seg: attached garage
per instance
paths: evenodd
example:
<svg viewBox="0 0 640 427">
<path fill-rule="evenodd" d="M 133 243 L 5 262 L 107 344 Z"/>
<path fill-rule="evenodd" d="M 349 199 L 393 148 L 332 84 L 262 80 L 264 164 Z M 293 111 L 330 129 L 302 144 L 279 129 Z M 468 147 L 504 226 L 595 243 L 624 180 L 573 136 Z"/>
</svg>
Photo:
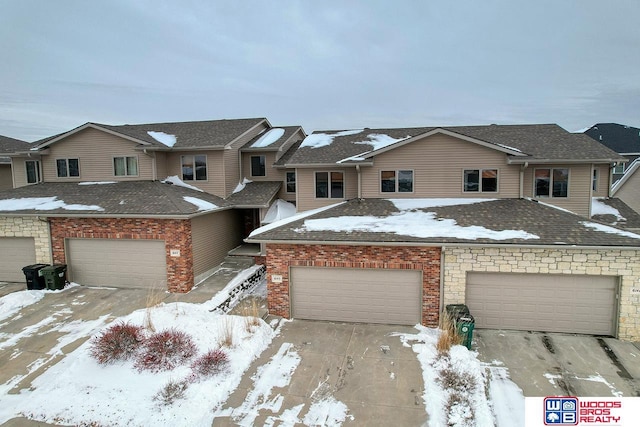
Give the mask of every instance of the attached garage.
<svg viewBox="0 0 640 427">
<path fill-rule="evenodd" d="M 27 237 L 2 237 L 0 240 L 0 267 L 0 281 L 17 282 L 24 282 L 25 277 L 22 271 L 22 267 L 36 263 L 35 239 Z"/>
<path fill-rule="evenodd" d="M 100 285 L 137 288 L 156 288 L 165 290 L 167 281 L 166 251 L 164 240 L 135 240 L 113 239 L 80 239 L 70 238 L 65 241 L 70 279 L 83 285 Z"/>
<path fill-rule="evenodd" d="M 617 296 L 620 279 L 616 276 L 556 274 L 526 274 L 467 272 L 466 302 L 475 318 L 477 327 L 482 328 L 505 329 L 609 335 L 615 335 L 617 314 Z"/>
<path fill-rule="evenodd" d="M 353 322 L 414 325 L 421 322 L 421 306 L 422 270 L 328 268 L 316 267 L 291 267 L 290 276 L 291 313 L 293 318 Z"/>
</svg>

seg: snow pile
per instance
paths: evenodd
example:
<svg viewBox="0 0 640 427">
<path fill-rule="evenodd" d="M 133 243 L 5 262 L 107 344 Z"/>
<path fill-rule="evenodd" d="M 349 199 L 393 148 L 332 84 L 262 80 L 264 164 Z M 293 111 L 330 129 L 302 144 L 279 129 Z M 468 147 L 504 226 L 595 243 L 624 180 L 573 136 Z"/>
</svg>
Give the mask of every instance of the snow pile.
<svg viewBox="0 0 640 427">
<path fill-rule="evenodd" d="M 358 129 L 354 130 L 348 130 L 330 134 L 324 133 L 314 133 L 310 135 L 305 138 L 299 148 L 309 147 L 314 148 L 318 148 L 326 146 L 331 145 L 336 137 L 354 135 L 362 132 L 364 129 Z"/>
<path fill-rule="evenodd" d="M 170 148 L 176 144 L 177 140 L 175 135 L 168 134 L 163 132 L 149 131 L 146 133 L 153 138 L 153 139 Z"/>
<path fill-rule="evenodd" d="M 183 196 L 183 199 L 187 202 L 197 206 L 199 211 L 204 211 L 216 209 L 218 208 L 218 206 L 212 203 L 198 198 L 187 196 Z"/>
<path fill-rule="evenodd" d="M 258 228 L 251 232 L 248 238 L 253 237 L 265 232 L 285 225 L 295 221 L 300 220 L 324 211 L 335 207 L 347 202 L 339 202 L 341 203 L 334 204 L 327 206 L 307 211 L 302 212 L 264 226 Z"/>
<path fill-rule="evenodd" d="M 618 221 L 626 221 L 626 219 L 621 215 L 617 209 L 604 203 L 605 198 L 597 198 L 593 197 L 591 205 L 591 212 L 592 216 L 597 215 L 612 215 L 616 217 Z"/>
<path fill-rule="evenodd" d="M 446 353 L 439 353 L 436 348 L 439 330 L 416 325 L 417 334 L 399 334 L 404 345 L 412 348 L 417 355 L 423 371 L 423 378 L 425 386 L 423 397 L 426 412 L 429 416 L 428 425 L 432 427 L 448 426 L 455 427 L 466 427 L 472 425 L 478 427 L 494 427 L 494 416 L 491 410 L 491 406 L 485 394 L 485 370 L 477 359 L 476 354 L 459 345 L 454 346 Z M 521 425 L 511 420 L 512 425 Z"/>
<path fill-rule="evenodd" d="M 235 188 L 232 193 L 237 193 L 241 191 L 245 188 L 247 184 L 253 182 L 245 177 L 242 182 L 239 183 Z"/>
<path fill-rule="evenodd" d="M 24 290 L 26 291 L 14 292 L 0 298 L 0 321 L 1 321 L 10 317 L 24 307 L 31 305 L 41 300 L 44 296 L 44 291 L 38 290 Z"/>
<path fill-rule="evenodd" d="M 410 138 L 410 136 L 399 138 L 393 138 L 388 135 L 384 134 L 369 134 L 367 136 L 368 140 L 355 142 L 353 143 L 358 144 L 372 145 L 374 151 L 384 148 L 397 142 L 401 141 L 405 139 Z"/>
<path fill-rule="evenodd" d="M 194 186 L 187 184 L 181 180 L 178 176 L 170 176 L 166 178 L 164 178 L 166 179 L 160 182 L 166 184 L 171 184 L 182 187 L 187 188 L 201 192 L 203 192 L 204 191 Z"/>
<path fill-rule="evenodd" d="M 631 238 L 640 239 L 640 235 L 605 225 L 597 223 L 585 221 L 579 222 L 584 226 L 599 231 L 611 234 L 616 234 L 622 236 Z"/>
<path fill-rule="evenodd" d="M 507 368 L 498 366 L 487 366 L 486 368 L 489 375 L 489 394 L 497 427 L 508 427 L 525 425 L 524 415 L 525 413 L 525 399 L 522 391 L 509 377 Z"/>
<path fill-rule="evenodd" d="M 266 147 L 274 143 L 284 135 L 285 130 L 281 128 L 272 128 L 265 133 L 255 142 L 250 147 L 257 148 L 261 148 Z"/>
<path fill-rule="evenodd" d="M 54 210 L 59 209 L 79 211 L 105 211 L 102 207 L 95 205 L 66 204 L 63 200 L 58 200 L 56 196 L 46 197 L 24 198 L 0 200 L 0 211 L 38 210 Z"/>
<path fill-rule="evenodd" d="M 263 266 L 259 265 L 254 265 L 237 274 L 222 290 L 217 292 L 213 298 L 203 304 L 204 307 L 211 311 L 215 310 L 217 308 L 232 296 L 234 290 L 241 284 L 253 276 Z M 241 293 L 235 294 L 235 301 L 232 301 L 232 305 L 242 296 Z"/>
<path fill-rule="evenodd" d="M 278 199 L 272 205 L 267 212 L 262 222 L 268 224 L 290 217 L 296 214 L 296 206 L 284 200 Z"/>
<path fill-rule="evenodd" d="M 118 182 L 114 181 L 90 181 L 86 182 L 81 182 L 77 184 L 82 186 L 87 185 L 100 185 L 111 184 L 115 184 Z"/>
</svg>

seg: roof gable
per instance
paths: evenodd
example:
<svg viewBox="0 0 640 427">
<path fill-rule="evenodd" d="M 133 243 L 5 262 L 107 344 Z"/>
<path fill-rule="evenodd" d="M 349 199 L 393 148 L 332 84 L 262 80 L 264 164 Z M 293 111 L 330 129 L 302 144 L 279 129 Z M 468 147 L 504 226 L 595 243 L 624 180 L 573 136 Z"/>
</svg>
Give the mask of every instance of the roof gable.
<svg viewBox="0 0 640 427">
<path fill-rule="evenodd" d="M 611 190 L 611 196 L 615 196 L 616 193 L 625 186 L 625 185 L 637 172 L 640 167 L 640 157 L 639 159 L 634 160 L 627 169 L 622 177 L 612 185 Z"/>
</svg>

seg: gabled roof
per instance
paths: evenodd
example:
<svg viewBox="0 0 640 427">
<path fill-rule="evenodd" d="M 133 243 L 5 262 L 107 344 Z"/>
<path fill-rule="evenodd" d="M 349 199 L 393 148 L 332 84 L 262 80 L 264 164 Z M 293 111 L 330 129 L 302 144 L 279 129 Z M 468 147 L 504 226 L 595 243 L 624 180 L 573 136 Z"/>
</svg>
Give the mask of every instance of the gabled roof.
<svg viewBox="0 0 640 427">
<path fill-rule="evenodd" d="M 611 190 L 611 195 L 614 196 L 619 190 L 625 186 L 627 182 L 640 168 L 640 158 L 637 158 L 629 165 L 625 171 L 624 175 L 617 181 L 612 185 Z"/>
<path fill-rule="evenodd" d="M 389 244 L 419 244 L 423 245 L 466 244 L 492 244 L 526 246 L 530 245 L 577 246 L 624 246 L 640 248 L 640 235 L 595 223 L 571 212 L 525 199 L 476 200 L 452 199 L 369 199 L 363 200 L 355 199 L 300 219 L 293 217 L 257 230 L 246 240 L 252 242 L 282 243 Z"/>
<path fill-rule="evenodd" d="M 293 166 L 361 163 L 374 156 L 424 137 L 439 133 L 449 135 L 505 153 L 512 162 L 522 162 L 601 161 L 606 162 L 622 160 L 621 156 L 583 135 L 570 133 L 555 124 L 539 124 L 535 125 L 501 125 L 434 127 L 382 129 L 367 129 L 348 131 L 317 131 L 307 137 L 288 161 L 287 165 Z"/>
<path fill-rule="evenodd" d="M 226 201 L 235 208 L 267 208 L 275 198 L 279 191 L 282 184 L 280 181 L 257 181 L 244 184 L 243 188 L 227 197 Z"/>
<path fill-rule="evenodd" d="M 265 130 L 245 144 L 241 149 L 243 151 L 279 151 L 290 139 L 298 130 L 302 130 L 301 126 L 288 126 L 284 127 L 275 127 Z M 269 143 L 268 146 L 264 144 Z"/>
<path fill-rule="evenodd" d="M 21 150 L 29 150 L 32 146 L 30 143 L 20 140 L 0 135 L 0 155 L 4 153 L 12 153 Z"/>
<path fill-rule="evenodd" d="M 125 181 L 127 182 L 97 183 L 42 183 L 0 192 L 0 215 L 78 216 L 137 217 L 190 217 L 231 207 L 223 198 L 177 185 L 167 184 L 157 181 Z"/>
<path fill-rule="evenodd" d="M 243 119 L 158 123 L 127 125 L 109 125 L 90 122 L 69 131 L 36 142 L 38 148 L 42 149 L 64 138 L 87 128 L 95 128 L 115 134 L 142 145 L 161 150 L 168 150 L 172 148 L 152 136 L 162 134 L 175 137 L 175 142 L 172 147 L 176 149 L 211 148 L 224 148 L 263 122 L 269 125 L 266 118 Z"/>
<path fill-rule="evenodd" d="M 615 123 L 599 123 L 584 131 L 585 134 L 614 151 L 621 154 L 631 154 L 636 153 L 640 154 L 640 129 L 635 127 L 623 125 Z"/>
</svg>

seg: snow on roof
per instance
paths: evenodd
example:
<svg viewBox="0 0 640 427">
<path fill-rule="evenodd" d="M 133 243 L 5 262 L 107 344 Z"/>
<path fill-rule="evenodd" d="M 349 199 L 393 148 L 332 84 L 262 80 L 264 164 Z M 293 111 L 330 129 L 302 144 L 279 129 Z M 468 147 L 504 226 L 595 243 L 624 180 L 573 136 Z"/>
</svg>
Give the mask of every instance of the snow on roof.
<svg viewBox="0 0 640 427">
<path fill-rule="evenodd" d="M 178 176 L 169 176 L 162 181 L 160 182 L 167 184 L 171 184 L 198 191 L 202 192 L 204 191 L 194 186 L 187 184 L 181 180 Z"/>
<path fill-rule="evenodd" d="M 250 147 L 257 148 L 261 148 L 266 147 L 274 143 L 284 135 L 285 130 L 281 128 L 272 128 L 266 132 L 255 142 Z"/>
<path fill-rule="evenodd" d="M 245 177 L 242 182 L 239 183 L 235 188 L 232 193 L 234 194 L 239 192 L 243 190 L 245 188 L 246 184 L 253 182 Z"/>
<path fill-rule="evenodd" d="M 410 136 L 399 138 L 392 138 L 391 136 L 384 134 L 377 134 L 373 133 L 366 136 L 369 140 L 354 142 L 356 144 L 363 144 L 372 145 L 374 151 L 384 148 L 395 143 L 405 139 L 410 138 Z"/>
<path fill-rule="evenodd" d="M 272 223 L 295 215 L 297 210 L 295 205 L 284 200 L 278 199 L 272 205 L 267 212 L 262 222 L 266 224 Z"/>
<path fill-rule="evenodd" d="M 640 239 L 640 235 L 630 232 L 622 230 L 612 227 L 598 223 L 591 222 L 587 221 L 581 221 L 580 223 L 584 226 L 590 228 L 603 232 L 607 233 L 620 235 L 626 237 L 634 238 L 636 239 Z"/>
<path fill-rule="evenodd" d="M 618 221 L 626 221 L 626 218 L 623 217 L 617 209 L 602 202 L 603 198 L 592 198 L 591 211 L 591 216 L 598 215 L 615 215 Z"/>
<path fill-rule="evenodd" d="M 512 147 L 507 145 L 496 143 L 496 145 L 497 145 L 504 148 L 518 152 L 523 152 L 520 149 Z"/>
<path fill-rule="evenodd" d="M 81 182 L 77 184 L 80 185 L 98 185 L 111 184 L 115 184 L 118 182 L 114 181 L 89 181 L 87 182 Z"/>
<path fill-rule="evenodd" d="M 359 133 L 363 131 L 363 129 L 357 129 L 355 130 L 347 130 L 335 133 L 330 134 L 324 133 L 314 133 L 309 135 L 305 138 L 299 148 L 309 147 L 313 148 L 317 148 L 330 145 L 336 137 L 354 135 Z"/>
<path fill-rule="evenodd" d="M 212 203 L 195 197 L 185 196 L 183 198 L 185 201 L 197 206 L 199 211 L 203 211 L 216 209 L 219 207 L 218 206 Z"/>
<path fill-rule="evenodd" d="M 54 210 L 59 209 L 79 211 L 105 211 L 101 206 L 94 205 L 67 204 L 62 200 L 58 200 L 56 196 L 46 197 L 24 198 L 0 200 L 0 211 L 40 210 Z"/>
<path fill-rule="evenodd" d="M 583 133 L 587 131 L 593 127 L 593 124 L 592 126 L 588 126 L 574 131 L 571 133 Z"/>
<path fill-rule="evenodd" d="M 348 157 L 340 160 L 335 163 L 342 163 L 350 161 L 362 161 L 367 160 L 363 156 L 371 152 L 372 151 L 367 151 L 357 155 Z"/>
<path fill-rule="evenodd" d="M 299 213 L 264 226 L 258 228 L 253 231 L 248 237 L 249 238 L 253 237 L 264 232 L 271 230 L 298 220 L 303 219 L 316 214 L 335 207 L 347 202 L 338 203 L 303 212 Z"/>
<path fill-rule="evenodd" d="M 402 211 L 406 210 L 425 209 L 436 207 L 441 207 L 473 204 L 493 201 L 497 199 L 463 198 L 419 198 L 415 199 L 387 199 L 394 204 L 396 208 Z"/>
<path fill-rule="evenodd" d="M 176 136 L 162 132 L 151 131 L 147 131 L 147 134 L 157 141 L 170 148 L 176 144 L 177 140 Z"/>
</svg>

